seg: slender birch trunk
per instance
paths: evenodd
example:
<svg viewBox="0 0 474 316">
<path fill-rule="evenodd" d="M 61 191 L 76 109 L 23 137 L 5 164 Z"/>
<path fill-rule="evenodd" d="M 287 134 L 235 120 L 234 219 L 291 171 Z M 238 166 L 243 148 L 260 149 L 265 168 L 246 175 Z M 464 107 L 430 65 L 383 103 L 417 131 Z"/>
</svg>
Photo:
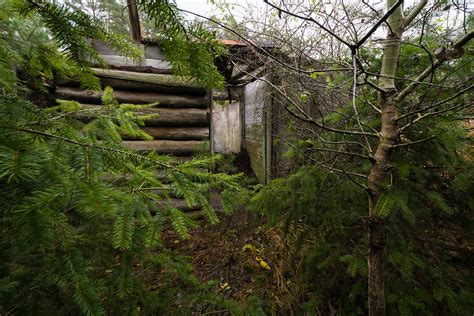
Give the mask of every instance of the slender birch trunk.
<svg viewBox="0 0 474 316">
<path fill-rule="evenodd" d="M 387 21 L 390 26 L 384 45 L 379 85 L 384 91 L 379 93 L 378 101 L 381 112 L 381 129 L 378 143 L 374 155 L 375 160 L 368 178 L 369 198 L 369 219 L 368 223 L 369 239 L 368 270 L 368 293 L 369 315 L 385 315 L 384 267 L 385 225 L 384 219 L 376 213 L 376 204 L 384 190 L 383 185 L 384 181 L 389 175 L 392 162 L 392 146 L 396 144 L 399 136 L 399 129 L 396 122 L 397 114 L 397 105 L 394 99 L 397 92 L 393 78 L 396 74 L 400 50 L 400 41 L 402 33 L 401 25 L 403 19 L 401 6 L 400 5 Z M 387 0 L 387 9 L 395 4 L 397 0 Z"/>
</svg>

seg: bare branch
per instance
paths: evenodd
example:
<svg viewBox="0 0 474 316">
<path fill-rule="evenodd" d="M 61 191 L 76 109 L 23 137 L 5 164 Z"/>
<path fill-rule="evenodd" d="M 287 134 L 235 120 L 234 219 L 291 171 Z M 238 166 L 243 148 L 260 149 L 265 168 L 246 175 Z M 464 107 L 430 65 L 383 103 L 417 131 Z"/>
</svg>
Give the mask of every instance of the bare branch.
<svg viewBox="0 0 474 316">
<path fill-rule="evenodd" d="M 433 139 L 437 137 L 436 135 L 432 135 L 432 136 L 419 140 L 407 143 L 403 143 L 390 146 L 392 148 L 406 147 L 409 146 L 422 143 Z"/>
<path fill-rule="evenodd" d="M 356 99 L 357 79 L 357 64 L 356 59 L 357 59 L 355 55 L 352 56 L 353 62 L 353 66 L 354 70 L 353 73 L 353 80 L 352 101 L 352 105 L 354 112 L 356 120 L 362 133 L 364 133 L 364 139 L 367 145 L 368 150 L 372 155 L 372 149 L 361 123 L 358 112 L 356 104 Z"/>
<path fill-rule="evenodd" d="M 383 78 L 387 78 L 412 82 L 417 84 L 421 84 L 431 86 L 440 88 L 445 89 L 449 89 L 453 87 L 451 86 L 447 86 L 439 84 L 429 83 L 431 82 L 417 81 L 416 79 L 412 79 L 403 77 L 391 76 L 380 74 L 370 72 L 366 72 L 367 75 Z M 380 86 L 377 90 L 381 89 Z"/>
<path fill-rule="evenodd" d="M 405 0 L 399 0 L 378 20 L 366 34 L 366 35 L 355 44 L 354 48 L 357 48 L 363 45 L 368 38 L 376 31 L 378 27 L 388 19 L 395 11 L 404 1 Z"/>
<path fill-rule="evenodd" d="M 281 137 L 278 137 L 282 140 L 289 146 L 297 152 L 301 154 L 306 158 L 310 160 L 314 163 L 329 170 L 329 171 L 333 171 L 344 174 L 347 176 L 349 175 L 354 176 L 360 177 L 366 179 L 367 179 L 367 175 L 362 174 L 353 172 L 347 172 L 341 169 L 334 168 L 334 162 L 332 167 L 326 165 L 317 160 L 312 157 L 309 156 L 304 153 L 298 148 L 292 144 L 292 143 Z M 365 185 L 357 183 L 362 186 L 366 189 Z"/>
<path fill-rule="evenodd" d="M 286 63 L 266 50 L 266 49 L 258 45 L 251 41 L 245 36 L 241 34 L 234 29 L 218 21 L 213 19 L 188 10 L 178 8 L 178 10 L 182 12 L 191 14 L 195 16 L 213 23 L 232 33 L 237 36 L 258 52 L 267 57 L 273 60 L 284 67 L 288 69 L 292 70 L 296 72 L 308 74 L 328 72 L 336 72 L 351 71 L 353 68 L 346 68 L 324 69 L 304 70 L 293 66 Z"/>
<path fill-rule="evenodd" d="M 431 112 L 424 115 L 422 115 L 413 120 L 412 122 L 408 123 L 399 129 L 402 131 L 419 121 L 428 117 L 438 115 L 447 112 L 452 111 L 465 106 L 466 107 L 473 105 L 470 103 L 467 104 L 461 103 L 449 108 L 441 110 L 435 112 Z"/>
<path fill-rule="evenodd" d="M 416 78 L 414 82 L 413 82 L 400 92 L 394 99 L 396 102 L 400 102 L 402 100 L 412 92 L 413 92 L 420 82 L 421 82 L 427 77 L 447 59 L 446 55 L 445 57 L 436 60 L 432 65 L 428 67 Z M 474 36 L 474 30 L 465 35 L 452 46 L 455 48 L 461 47 L 470 41 Z"/>
<path fill-rule="evenodd" d="M 322 151 L 335 153 L 352 156 L 361 158 L 366 159 L 372 161 L 374 161 L 374 158 L 370 156 L 360 154 L 352 152 L 337 150 L 328 148 L 318 147 L 314 147 L 312 148 L 308 148 L 311 150 L 318 151 Z"/>
<path fill-rule="evenodd" d="M 474 85 L 470 85 L 470 86 L 462 90 L 448 98 L 442 101 L 436 103 L 430 106 L 407 113 L 397 118 L 397 122 L 398 121 L 411 115 L 412 115 L 426 111 L 446 103 L 455 99 L 464 94 L 470 90 L 474 89 Z"/>
<path fill-rule="evenodd" d="M 269 85 L 282 96 L 294 106 L 301 116 L 297 115 L 293 113 L 296 117 L 305 121 L 322 129 L 332 132 L 343 134 L 357 135 L 366 136 L 377 137 L 379 136 L 375 133 L 362 132 L 356 131 L 346 130 L 342 130 L 330 127 L 327 126 L 321 123 L 316 121 L 310 116 L 295 102 L 287 95 L 273 83 L 266 79 L 261 77 L 256 77 L 251 74 L 247 73 L 250 76 L 257 80 L 265 82 Z M 233 63 L 235 67 L 240 71 L 244 71 L 234 63 Z M 286 110 L 288 108 L 285 106 Z"/>
<path fill-rule="evenodd" d="M 319 27 L 342 43 L 348 47 L 352 50 L 354 47 L 354 45 L 349 43 L 330 30 L 313 18 L 309 16 L 302 16 L 294 13 L 285 9 L 283 9 L 272 3 L 267 0 L 263 0 L 265 1 L 263 2 L 272 7 L 280 12 L 284 12 L 288 15 L 304 20 L 314 23 Z"/>
<path fill-rule="evenodd" d="M 404 30 L 409 26 L 409 25 L 416 17 L 427 4 L 428 2 L 428 0 L 421 0 L 404 19 L 401 25 L 401 29 Z"/>
</svg>

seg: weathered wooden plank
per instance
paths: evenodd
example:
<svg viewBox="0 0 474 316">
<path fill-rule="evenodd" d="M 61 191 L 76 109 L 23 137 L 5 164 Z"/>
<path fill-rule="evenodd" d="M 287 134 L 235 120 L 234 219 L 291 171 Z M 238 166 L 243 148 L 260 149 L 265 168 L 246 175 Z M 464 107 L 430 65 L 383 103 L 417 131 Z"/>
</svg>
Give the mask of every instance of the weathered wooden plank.
<svg viewBox="0 0 474 316">
<path fill-rule="evenodd" d="M 157 140 L 202 140 L 209 137 L 209 127 L 143 127 L 142 130 L 143 130 Z M 123 139 L 127 140 L 131 140 L 138 139 L 137 137 L 126 135 L 122 135 Z"/>
<path fill-rule="evenodd" d="M 134 150 L 141 152 L 145 152 L 154 151 L 161 154 L 170 154 L 182 156 L 189 155 L 203 148 L 205 142 L 201 141 L 184 141 L 162 140 L 156 140 L 154 141 L 123 141 L 122 144 L 127 147 Z"/>
<path fill-rule="evenodd" d="M 120 67 L 149 67 L 157 69 L 168 70 L 172 69 L 171 65 L 168 61 L 164 60 L 160 60 L 147 58 L 143 60 L 138 60 L 136 61 L 121 55 L 102 55 L 102 58 L 106 61 L 109 66 Z M 134 72 L 134 68 L 130 69 L 124 69 L 121 71 L 129 71 Z M 159 74 L 164 72 L 153 72 Z M 144 73 L 150 73 L 149 71 Z"/>
<path fill-rule="evenodd" d="M 127 71 L 96 68 L 91 68 L 97 76 L 101 78 L 102 83 L 109 85 L 115 88 L 126 89 L 137 89 L 137 84 L 141 85 L 146 84 L 140 88 L 140 91 L 144 91 L 144 87 L 154 87 L 155 90 L 166 91 L 173 93 L 181 92 L 186 93 L 205 94 L 207 90 L 200 86 L 194 78 L 185 78 L 177 76 L 160 74 L 140 73 Z"/>
<path fill-rule="evenodd" d="M 114 94 L 119 103 L 146 104 L 155 102 L 159 102 L 159 106 L 170 107 L 207 107 L 208 102 L 205 96 L 183 95 L 173 95 L 151 92 L 138 92 L 130 91 L 114 90 Z M 76 100 L 80 102 L 96 104 L 101 104 L 101 99 L 103 92 L 97 91 L 87 90 L 71 87 L 57 87 L 55 92 L 58 99 L 60 98 Z"/>
<path fill-rule="evenodd" d="M 165 60 L 154 59 L 146 58 L 145 61 L 145 66 L 147 66 L 160 69 L 167 69 L 171 70 L 172 68 L 172 64 Z"/>
<path fill-rule="evenodd" d="M 153 116 L 144 120 L 145 126 L 152 127 L 205 127 L 209 125 L 209 113 L 207 109 L 185 108 L 143 108 L 133 111 L 137 116 L 148 115 L 153 115 Z M 95 117 L 95 114 L 105 114 L 106 109 L 99 105 L 82 104 L 81 107 L 85 110 L 90 110 L 85 113 L 81 113 L 78 115 L 87 118 L 91 118 Z"/>
<path fill-rule="evenodd" d="M 141 64 L 140 60 L 137 61 L 123 56 L 117 55 L 105 54 L 100 56 L 107 62 L 107 64 L 114 66 L 140 66 Z"/>
<path fill-rule="evenodd" d="M 127 71 L 147 73 L 164 74 L 171 74 L 173 73 L 171 68 L 166 68 L 167 66 L 166 64 L 156 63 L 152 60 L 147 59 L 146 61 L 145 59 L 145 65 L 136 65 L 126 66 L 109 64 L 109 67 L 112 69 Z M 100 67 L 100 65 L 93 65 L 96 67 Z"/>
<path fill-rule="evenodd" d="M 229 95 L 229 92 L 227 91 L 214 91 L 212 95 L 212 98 L 215 100 L 238 100 L 240 99 L 240 95 L 239 93 L 235 91 L 231 91 Z"/>
<path fill-rule="evenodd" d="M 145 120 L 145 125 L 151 127 L 174 126 L 178 126 L 182 127 L 187 126 L 201 126 L 201 127 L 209 125 L 209 113 L 206 109 L 182 108 L 184 109 L 158 108 L 152 109 L 142 109 L 136 112 L 140 115 L 157 114 L 157 116 Z"/>
<path fill-rule="evenodd" d="M 152 92 L 164 94 L 184 94 L 201 96 L 205 96 L 206 92 L 203 90 L 190 87 L 174 87 L 168 86 L 158 85 L 151 83 L 118 79 L 103 77 L 100 78 L 102 87 L 110 86 L 116 90 L 128 90 L 140 92 Z"/>
<path fill-rule="evenodd" d="M 120 52 L 116 49 L 111 47 L 111 46 L 104 42 L 99 40 L 91 40 L 91 43 L 94 48 L 101 56 L 108 55 L 118 55 L 119 53 Z M 137 48 L 140 48 L 139 44 L 138 46 L 137 44 Z"/>
<path fill-rule="evenodd" d="M 165 56 L 164 55 L 161 51 L 159 47 L 155 44 L 153 45 L 146 45 L 145 48 L 145 57 L 149 59 L 161 60 L 165 60 Z"/>
</svg>

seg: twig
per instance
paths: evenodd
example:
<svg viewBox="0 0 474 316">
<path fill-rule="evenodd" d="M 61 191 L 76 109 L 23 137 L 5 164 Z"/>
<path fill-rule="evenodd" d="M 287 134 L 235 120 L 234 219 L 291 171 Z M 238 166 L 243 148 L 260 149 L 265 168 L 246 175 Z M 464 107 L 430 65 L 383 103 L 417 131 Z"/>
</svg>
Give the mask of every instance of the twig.
<svg viewBox="0 0 474 316">
<path fill-rule="evenodd" d="M 316 121 L 303 110 L 302 108 L 280 89 L 267 79 L 259 77 L 259 79 L 251 74 L 246 73 L 255 79 L 265 82 L 268 84 L 295 107 L 301 115 L 293 114 L 298 118 L 306 122 L 314 125 L 325 130 L 337 133 L 344 134 L 361 135 L 365 135 L 373 137 L 378 137 L 378 135 L 374 133 L 363 132 L 346 130 L 342 130 L 326 126 Z M 234 66 L 240 71 L 244 71 L 238 67 L 234 62 Z M 288 110 L 287 106 L 284 107 Z"/>
<path fill-rule="evenodd" d="M 113 152 L 124 155 L 131 156 L 136 158 L 154 163 L 166 168 L 175 168 L 171 165 L 169 165 L 151 158 L 131 152 L 114 148 L 85 143 L 83 143 L 64 137 L 52 134 L 45 132 L 23 128 L 14 127 L 8 126 L 0 126 L 0 128 L 7 129 L 12 129 L 28 133 L 39 135 L 45 137 L 56 139 L 76 145 L 90 148 L 94 148 L 105 151 Z"/>
<path fill-rule="evenodd" d="M 177 9 L 183 12 L 188 13 L 200 18 L 204 19 L 217 25 L 232 33 L 237 36 L 249 45 L 265 56 L 273 60 L 286 68 L 300 73 L 311 74 L 321 72 L 340 72 L 353 70 L 350 68 L 323 69 L 305 70 L 294 67 L 284 62 L 280 59 L 270 53 L 263 47 L 258 45 L 251 41 L 243 35 L 238 32 L 234 29 L 222 23 L 211 18 L 183 9 Z"/>
<path fill-rule="evenodd" d="M 376 31 L 378 27 L 388 19 L 395 11 L 404 1 L 405 0 L 399 0 L 394 4 L 372 27 L 361 40 L 360 40 L 354 45 L 356 49 L 357 48 L 361 47 L 370 36 Z"/>
<path fill-rule="evenodd" d="M 428 0 L 421 0 L 412 10 L 405 18 L 402 22 L 401 27 L 402 30 L 405 30 L 408 26 L 416 17 L 426 5 L 428 2 Z"/>
<path fill-rule="evenodd" d="M 396 148 L 409 146 L 425 142 L 433 139 L 437 137 L 436 135 L 432 135 L 432 136 L 419 140 L 407 143 L 393 145 L 389 146 L 392 148 Z"/>
<path fill-rule="evenodd" d="M 455 99 L 464 94 L 470 90 L 474 88 L 474 85 L 470 85 L 470 86 L 462 90 L 450 97 L 446 99 L 436 103 L 430 106 L 420 109 L 404 114 L 397 118 L 396 121 L 398 121 L 411 115 L 412 115 L 426 111 L 446 103 Z"/>
<path fill-rule="evenodd" d="M 394 97 L 394 102 L 399 102 L 407 96 L 418 86 L 419 82 L 421 82 L 428 76 L 448 58 L 445 56 L 444 58 L 438 59 L 431 65 L 424 70 L 415 80 L 415 82 L 413 82 L 404 89 Z M 474 30 L 466 34 L 453 45 L 454 48 L 458 48 L 461 47 L 470 41 L 474 36 Z"/>
<path fill-rule="evenodd" d="M 472 104 L 473 103 L 469 103 L 467 104 L 466 104 L 463 103 L 459 104 L 450 108 L 434 112 L 431 112 L 421 116 L 417 117 L 416 119 L 400 128 L 400 131 L 402 131 L 409 127 L 415 123 L 430 116 L 432 116 L 447 112 L 452 111 L 459 108 L 463 106 L 471 106 Z"/>
<path fill-rule="evenodd" d="M 353 69 L 354 67 L 353 75 L 353 79 L 352 100 L 352 105 L 355 115 L 356 120 L 362 133 L 364 133 L 363 137 L 366 142 L 369 153 L 372 154 L 372 149 L 364 130 L 360 120 L 356 104 L 356 99 L 357 79 L 357 68 L 356 59 L 357 59 L 355 54 L 354 53 L 352 57 L 353 61 Z"/>
<path fill-rule="evenodd" d="M 314 23 L 319 27 L 342 43 L 348 47 L 352 49 L 355 48 L 354 45 L 349 43 L 330 30 L 310 16 L 302 16 L 289 11 L 281 8 L 272 3 L 267 0 L 264 0 L 264 3 L 274 8 L 280 12 L 284 12 L 288 15 L 304 20 Z M 402 1 L 403 3 L 403 0 L 399 0 Z"/>
</svg>

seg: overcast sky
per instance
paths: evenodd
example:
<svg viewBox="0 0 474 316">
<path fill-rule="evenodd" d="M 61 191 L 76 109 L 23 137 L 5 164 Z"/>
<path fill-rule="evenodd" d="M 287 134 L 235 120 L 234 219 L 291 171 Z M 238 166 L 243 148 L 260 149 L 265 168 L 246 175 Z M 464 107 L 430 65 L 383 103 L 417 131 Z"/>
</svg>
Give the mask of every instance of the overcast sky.
<svg viewBox="0 0 474 316">
<path fill-rule="evenodd" d="M 204 15 L 209 16 L 212 10 L 212 5 L 208 4 L 208 0 L 176 0 L 176 2 L 179 8 L 188 10 L 197 13 Z"/>
</svg>

